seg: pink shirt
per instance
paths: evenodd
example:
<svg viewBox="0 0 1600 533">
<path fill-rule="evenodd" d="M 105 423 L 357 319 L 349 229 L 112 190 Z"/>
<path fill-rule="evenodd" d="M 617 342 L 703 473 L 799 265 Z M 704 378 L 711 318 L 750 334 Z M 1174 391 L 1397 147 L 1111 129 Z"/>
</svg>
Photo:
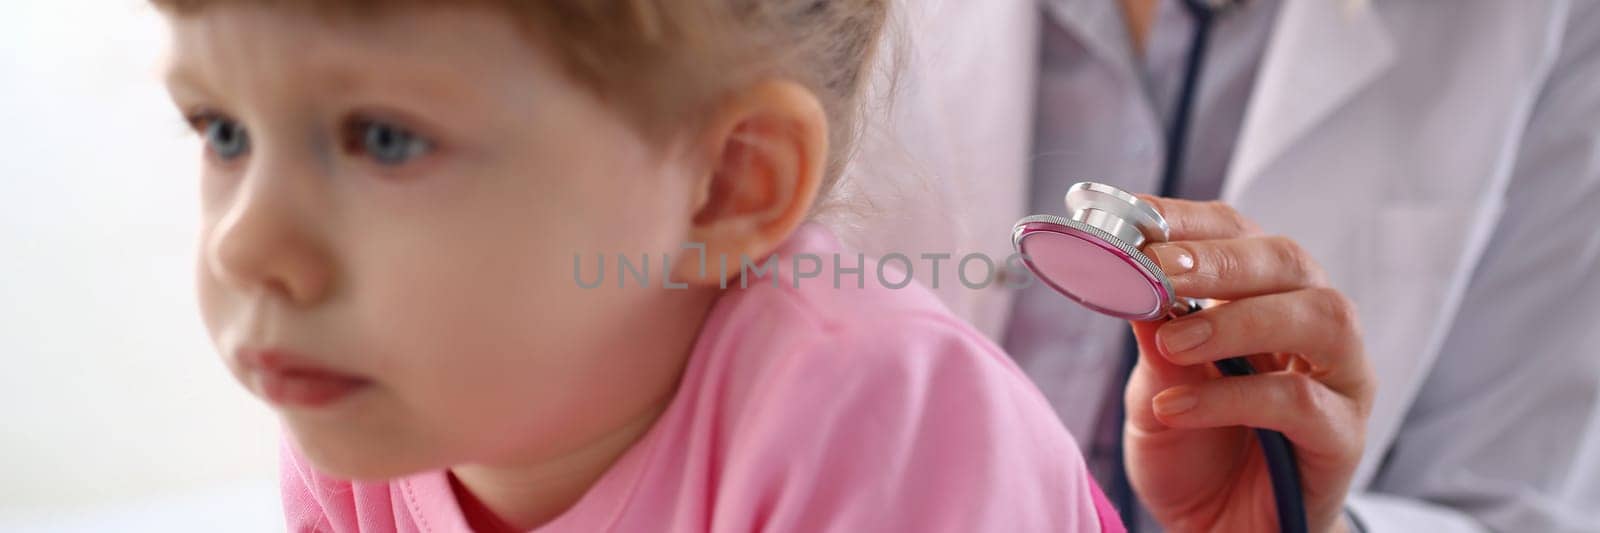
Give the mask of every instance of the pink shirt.
<svg viewBox="0 0 1600 533">
<path fill-rule="evenodd" d="M 541 533 L 615 531 L 936 532 L 1123 531 L 1122 526 L 1087 474 L 1082 456 L 1046 401 L 1008 357 L 914 282 L 899 290 L 882 286 L 870 258 L 860 273 L 842 272 L 835 289 L 832 256 L 840 248 L 831 231 L 808 223 L 780 249 L 780 267 L 724 294 L 712 309 L 692 352 L 678 393 L 653 427 L 567 512 L 536 531 Z M 282 488 L 289 529 L 295 532 L 463 532 L 469 530 L 444 469 L 378 483 L 351 483 L 319 474 L 290 446 L 284 446 Z M 800 252 L 818 255 L 823 274 L 794 283 L 791 258 Z M 884 280 L 892 285 L 904 278 L 900 270 L 885 268 Z M 858 266 L 856 253 L 840 253 L 841 268 Z M 803 262 L 796 270 L 815 271 L 814 263 Z"/>
</svg>

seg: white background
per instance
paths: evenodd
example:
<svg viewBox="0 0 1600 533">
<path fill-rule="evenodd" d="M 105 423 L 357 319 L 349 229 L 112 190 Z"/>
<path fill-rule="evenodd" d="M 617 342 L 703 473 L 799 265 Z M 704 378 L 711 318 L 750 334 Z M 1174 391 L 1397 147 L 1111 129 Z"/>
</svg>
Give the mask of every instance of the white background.
<svg viewBox="0 0 1600 533">
<path fill-rule="evenodd" d="M 167 100 L 158 79 L 166 36 L 162 17 L 141 0 L 61 1 L 6 1 L 0 21 L 0 531 L 283 531 L 275 482 L 277 430 L 272 414 L 235 385 L 210 347 L 197 314 L 191 267 L 197 229 L 196 173 L 199 147 Z"/>
</svg>

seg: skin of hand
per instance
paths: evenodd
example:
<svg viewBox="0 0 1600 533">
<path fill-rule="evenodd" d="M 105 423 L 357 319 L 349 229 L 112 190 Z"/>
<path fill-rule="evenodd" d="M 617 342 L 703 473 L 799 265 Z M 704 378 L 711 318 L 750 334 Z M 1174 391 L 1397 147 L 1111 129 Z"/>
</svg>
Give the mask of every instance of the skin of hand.
<svg viewBox="0 0 1600 533">
<path fill-rule="evenodd" d="M 1252 427 L 1283 432 L 1294 446 L 1311 532 L 1337 532 L 1353 530 L 1343 517 L 1344 498 L 1363 453 L 1365 430 L 1377 383 L 1365 357 L 1357 315 L 1349 299 L 1329 286 L 1324 271 L 1292 239 L 1267 235 L 1229 206 L 1213 202 L 1193 202 L 1143 196 L 1172 224 L 1171 242 L 1150 245 L 1145 251 L 1159 262 L 1179 296 L 1221 301 L 1205 310 L 1172 320 L 1133 323 L 1141 353 L 1125 391 L 1126 421 L 1124 440 L 1130 483 L 1154 518 L 1171 531 L 1274 531 L 1277 527 L 1276 507 L 1266 466 Z M 1211 362 L 1246 355 L 1259 374 L 1240 377 L 1222 377 Z"/>
</svg>

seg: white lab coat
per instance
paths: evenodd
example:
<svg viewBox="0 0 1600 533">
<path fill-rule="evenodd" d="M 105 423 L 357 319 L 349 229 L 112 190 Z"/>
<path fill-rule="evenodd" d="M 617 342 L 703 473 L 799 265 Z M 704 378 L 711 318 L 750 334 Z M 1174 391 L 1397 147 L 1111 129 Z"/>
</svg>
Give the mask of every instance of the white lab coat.
<svg viewBox="0 0 1600 533">
<path fill-rule="evenodd" d="M 1600 3 L 1593 0 L 1284 0 L 1267 49 L 1222 196 L 1270 232 L 1292 236 L 1324 265 L 1332 279 L 1359 307 L 1367 350 L 1380 384 L 1350 505 L 1373 531 L 1600 531 L 1600 78 Z M 982 252 L 998 259 L 1009 254 L 1009 229 L 1026 207 L 1041 7 L 1031 0 L 908 0 L 895 23 L 901 54 L 887 54 L 899 75 L 878 78 L 879 97 L 895 89 L 891 108 L 879 101 L 832 218 L 846 239 L 871 253 Z M 946 261 L 938 293 L 951 308 L 999 340 L 1012 292 L 997 284 L 978 291 L 955 283 Z M 1094 95 L 1108 100 L 1143 97 L 1131 93 Z M 915 271 L 928 284 L 928 268 Z"/>
</svg>

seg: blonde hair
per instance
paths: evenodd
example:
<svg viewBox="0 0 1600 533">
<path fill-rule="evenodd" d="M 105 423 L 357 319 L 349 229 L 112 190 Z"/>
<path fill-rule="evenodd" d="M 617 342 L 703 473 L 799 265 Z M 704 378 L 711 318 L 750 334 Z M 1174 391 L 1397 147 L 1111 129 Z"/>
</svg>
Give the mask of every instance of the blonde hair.
<svg viewBox="0 0 1600 533">
<path fill-rule="evenodd" d="M 280 0 L 151 0 L 158 8 L 182 15 L 215 5 L 247 3 L 291 6 L 333 15 L 369 14 L 386 7 L 450 5 L 487 5 L 503 9 L 543 44 L 553 47 L 571 73 L 621 109 L 654 139 L 697 125 L 708 107 L 726 92 L 761 79 L 781 78 L 800 83 L 816 94 L 829 120 L 830 152 L 821 194 L 826 194 L 839 179 L 858 136 L 864 86 L 886 20 L 889 0 Z"/>
</svg>

